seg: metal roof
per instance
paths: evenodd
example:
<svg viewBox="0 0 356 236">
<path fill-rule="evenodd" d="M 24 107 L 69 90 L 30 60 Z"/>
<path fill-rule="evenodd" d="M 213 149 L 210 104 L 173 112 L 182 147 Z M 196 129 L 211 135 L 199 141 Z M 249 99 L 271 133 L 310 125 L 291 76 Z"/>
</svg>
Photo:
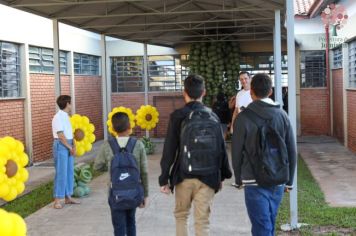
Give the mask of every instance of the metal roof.
<svg viewBox="0 0 356 236">
<path fill-rule="evenodd" d="M 285 5 L 285 0 L 191 0 L 187 1 L 177 0 L 45 0 L 0 0 L 2 4 L 49 18 L 90 31 L 122 39 L 159 45 L 173 46 L 184 43 L 215 41 L 244 41 L 273 40 L 274 10 L 280 9 L 282 25 L 284 21 Z M 282 30 L 283 37 L 286 30 Z"/>
</svg>

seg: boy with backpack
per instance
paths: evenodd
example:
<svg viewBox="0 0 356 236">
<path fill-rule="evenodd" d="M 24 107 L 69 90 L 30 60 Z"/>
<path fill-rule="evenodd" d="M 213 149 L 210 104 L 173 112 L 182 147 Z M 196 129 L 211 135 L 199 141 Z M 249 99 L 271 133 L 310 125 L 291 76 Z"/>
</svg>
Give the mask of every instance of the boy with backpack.
<svg viewBox="0 0 356 236">
<path fill-rule="evenodd" d="M 111 121 L 114 129 L 118 134 L 116 138 L 111 138 L 103 143 L 95 160 L 94 167 L 95 170 L 109 170 L 110 174 L 110 182 L 108 202 L 111 210 L 112 221 L 115 236 L 136 236 L 135 212 L 137 207 L 143 208 L 148 204 L 148 186 L 147 159 L 144 145 L 141 141 L 129 136 L 131 131 L 129 118 L 126 113 L 118 112 L 112 116 Z"/>
<path fill-rule="evenodd" d="M 159 178 L 159 183 L 161 187 L 161 192 L 168 194 L 175 188 L 175 209 L 174 213 L 176 220 L 176 236 L 187 236 L 187 221 L 192 202 L 194 206 L 195 230 L 195 235 L 200 236 L 205 236 L 209 235 L 209 223 L 210 209 L 215 193 L 221 189 L 224 179 L 231 178 L 232 174 L 229 165 L 224 141 L 219 119 L 213 112 L 202 103 L 202 99 L 205 93 L 204 79 L 198 75 L 189 75 L 184 81 L 184 90 L 183 95 L 186 105 L 182 108 L 175 111 L 171 114 L 165 141 L 161 163 L 161 174 Z"/>
<path fill-rule="evenodd" d="M 252 225 L 252 236 L 273 236 L 275 231 L 274 229 L 275 221 L 280 203 L 282 199 L 284 191 L 289 192 L 292 188 L 296 162 L 296 144 L 291 124 L 287 115 L 282 109 L 269 98 L 272 92 L 272 82 L 269 76 L 265 74 L 256 74 L 253 78 L 251 84 L 251 95 L 253 102 L 239 114 L 234 124 L 234 131 L 232 141 L 232 160 L 235 177 L 236 186 L 240 187 L 244 186 L 245 192 L 245 202 L 250 220 Z"/>
</svg>

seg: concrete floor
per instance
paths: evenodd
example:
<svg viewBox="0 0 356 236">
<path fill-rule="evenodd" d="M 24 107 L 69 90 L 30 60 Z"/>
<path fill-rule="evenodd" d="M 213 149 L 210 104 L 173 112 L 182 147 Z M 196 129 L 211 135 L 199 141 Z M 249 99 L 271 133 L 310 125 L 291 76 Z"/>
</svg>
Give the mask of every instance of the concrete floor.
<svg viewBox="0 0 356 236">
<path fill-rule="evenodd" d="M 106 201 L 108 175 L 104 174 L 92 181 L 91 185 L 92 191 L 89 197 L 81 199 L 82 204 L 67 206 L 60 210 L 53 209 L 51 204 L 41 209 L 25 219 L 28 227 L 28 236 L 95 236 L 113 236 L 109 209 Z M 149 156 L 150 202 L 148 208 L 137 210 L 137 235 L 144 236 L 166 236 L 175 235 L 175 222 L 173 214 L 174 204 L 174 195 L 167 196 L 159 192 L 158 177 L 160 170 L 159 165 L 160 155 Z M 243 192 L 231 187 L 232 180 L 226 180 L 222 191 L 216 195 L 211 216 L 211 235 L 227 236 L 230 235 L 250 235 L 250 225 L 244 203 Z M 194 235 L 193 219 L 189 219 L 189 229 L 190 235 Z"/>
<path fill-rule="evenodd" d="M 298 140 L 298 146 L 299 152 L 307 164 L 313 176 L 319 184 L 325 196 L 325 200 L 330 206 L 339 207 L 356 207 L 356 155 L 344 147 L 334 138 L 323 136 L 316 136 L 314 137 L 303 137 Z"/>
<path fill-rule="evenodd" d="M 89 197 L 82 199 L 82 205 L 65 206 L 63 210 L 54 210 L 50 204 L 25 219 L 28 227 L 28 236 L 83 236 L 105 236 L 113 235 L 109 209 L 106 202 L 106 196 L 108 175 L 104 174 L 91 182 L 92 192 Z M 326 201 L 332 206 L 341 206 L 356 207 L 356 156 L 341 145 L 335 139 L 328 137 L 303 137 L 298 140 L 298 146 L 299 152 L 307 164 L 325 195 Z M 173 213 L 174 203 L 174 195 L 167 196 L 159 193 L 158 180 L 160 154 L 149 156 L 150 200 L 149 208 L 137 210 L 137 225 L 138 235 L 149 236 L 166 236 L 175 235 L 175 225 Z M 226 180 L 222 191 L 216 195 L 211 216 L 211 235 L 250 235 L 250 225 L 244 204 L 243 193 L 230 186 L 232 180 Z M 38 185 L 53 178 L 54 169 L 46 164 L 42 166 L 35 166 L 30 168 L 30 179 L 26 185 L 28 189 L 32 189 Z M 93 159 L 101 142 L 94 144 L 94 150 L 88 156 L 77 159 L 77 163 Z M 190 235 L 194 235 L 193 219 L 189 219 L 189 226 Z M 159 143 L 156 153 L 160 153 L 163 143 Z"/>
</svg>

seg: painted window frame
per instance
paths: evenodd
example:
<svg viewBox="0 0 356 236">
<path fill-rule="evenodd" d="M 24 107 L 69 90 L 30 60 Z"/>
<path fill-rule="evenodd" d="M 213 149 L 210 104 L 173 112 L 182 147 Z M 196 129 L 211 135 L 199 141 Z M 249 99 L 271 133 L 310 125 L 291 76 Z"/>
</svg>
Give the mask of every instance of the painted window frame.
<svg viewBox="0 0 356 236">
<path fill-rule="evenodd" d="M 174 92 L 183 90 L 184 79 L 189 75 L 189 69 L 188 62 L 189 56 L 184 54 L 180 55 L 152 55 L 148 56 L 148 71 L 149 83 L 148 92 Z M 115 56 L 110 58 L 112 90 L 113 93 L 124 92 L 144 92 L 144 79 L 143 56 Z"/>
<path fill-rule="evenodd" d="M 300 88 L 326 88 L 326 59 L 325 50 L 309 50 L 307 51 L 301 51 L 300 66 Z"/>
<path fill-rule="evenodd" d="M 21 72 L 20 49 L 20 45 L 15 43 L 0 41 L 0 99 L 13 98 L 17 98 L 21 97 Z"/>
<path fill-rule="evenodd" d="M 30 73 L 52 74 L 54 74 L 54 54 L 53 49 L 50 48 L 34 46 L 30 45 L 29 48 L 29 69 Z M 68 52 L 66 51 L 60 50 L 60 73 L 63 74 L 68 74 Z"/>
<path fill-rule="evenodd" d="M 333 50 L 333 65 L 332 69 L 339 69 L 343 68 L 343 59 L 342 46 L 340 46 L 334 49 Z"/>
<path fill-rule="evenodd" d="M 356 40 L 354 40 L 350 42 L 349 41 L 348 50 L 349 67 L 348 76 L 348 84 L 349 88 L 355 89 L 356 87 Z"/>
<path fill-rule="evenodd" d="M 74 74 L 77 75 L 97 76 L 100 76 L 100 57 L 98 56 L 74 52 L 73 55 L 74 59 L 73 57 Z"/>
</svg>

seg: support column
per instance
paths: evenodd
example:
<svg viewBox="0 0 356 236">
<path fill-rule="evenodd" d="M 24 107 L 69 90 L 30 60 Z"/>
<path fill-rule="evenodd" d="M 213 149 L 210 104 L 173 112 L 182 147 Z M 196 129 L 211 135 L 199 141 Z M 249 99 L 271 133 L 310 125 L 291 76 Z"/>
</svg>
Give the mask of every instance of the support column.
<svg viewBox="0 0 356 236">
<path fill-rule="evenodd" d="M 145 105 L 148 105 L 148 89 L 149 85 L 148 70 L 148 60 L 147 49 L 147 45 L 148 44 L 144 43 L 144 55 L 143 59 L 144 65 L 144 87 L 145 91 L 144 95 L 145 99 Z M 149 132 L 150 131 L 146 130 L 146 137 L 149 137 Z"/>
<path fill-rule="evenodd" d="M 70 75 L 70 91 L 72 110 L 72 114 L 75 114 L 76 112 L 76 108 L 75 91 L 75 81 L 74 64 L 74 52 L 72 51 L 70 51 L 68 61 L 69 61 L 68 65 L 68 71 Z"/>
<path fill-rule="evenodd" d="M 295 66 L 296 68 L 295 55 L 295 45 L 294 22 L 294 5 L 293 7 L 294 1 L 286 0 L 287 12 L 286 10 L 287 26 L 287 36 L 288 58 L 288 108 L 290 121 L 293 129 L 295 140 L 296 140 L 296 105 L 296 71 Z M 297 185 L 297 164 L 294 177 L 294 187 L 290 194 L 290 213 L 291 221 L 290 225 L 292 229 L 298 228 L 298 218 Z"/>
<path fill-rule="evenodd" d="M 54 67 L 55 87 L 55 99 L 57 99 L 57 97 L 61 95 L 61 91 L 60 74 L 60 69 L 59 50 L 59 26 L 58 21 L 59 20 L 55 19 L 53 21 L 52 19 L 53 25 L 53 49 Z M 56 105 L 56 107 L 58 111 L 58 107 Z"/>
<path fill-rule="evenodd" d="M 275 88 L 274 93 L 275 99 L 281 106 L 282 109 L 283 107 L 282 90 L 282 86 L 281 79 L 282 75 L 281 70 L 282 72 L 281 65 L 281 54 L 282 56 L 281 47 L 281 31 L 280 14 L 280 10 L 275 10 L 275 16 L 274 37 L 274 76 L 275 82 L 274 84 Z"/>
<path fill-rule="evenodd" d="M 25 131 L 25 139 L 26 153 L 28 154 L 29 158 L 29 165 L 32 166 L 33 162 L 33 153 L 32 130 L 32 114 L 31 101 L 30 84 L 29 61 L 29 44 L 25 44 L 21 46 L 20 51 L 21 76 L 21 92 L 23 97 L 25 97 L 24 106 Z"/>
<path fill-rule="evenodd" d="M 104 139 L 107 140 L 108 138 L 108 129 L 107 124 L 108 114 L 111 110 L 111 81 L 107 73 L 107 69 L 106 65 L 107 61 L 106 44 L 105 34 L 104 36 L 102 33 L 101 38 L 101 67 L 102 87 L 102 98 L 103 118 L 103 123 Z"/>
</svg>

